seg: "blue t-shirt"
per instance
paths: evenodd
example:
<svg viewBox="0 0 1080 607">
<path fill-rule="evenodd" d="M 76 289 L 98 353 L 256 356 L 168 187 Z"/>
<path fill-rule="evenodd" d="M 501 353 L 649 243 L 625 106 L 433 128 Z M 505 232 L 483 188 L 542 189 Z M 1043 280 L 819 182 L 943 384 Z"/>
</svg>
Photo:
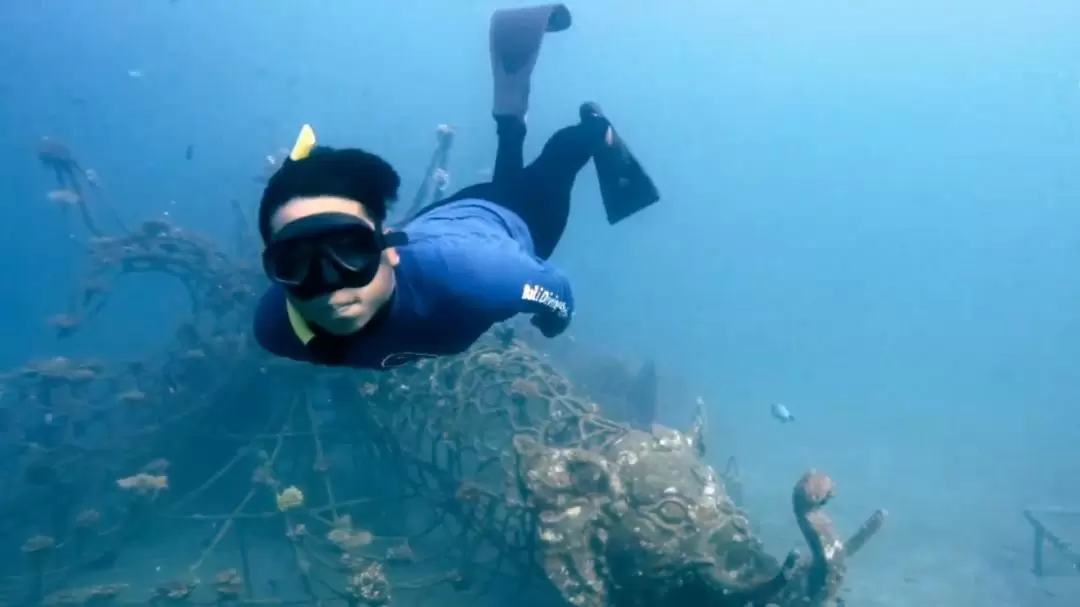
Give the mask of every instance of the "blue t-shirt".
<svg viewBox="0 0 1080 607">
<path fill-rule="evenodd" d="M 527 227 L 518 215 L 487 200 L 465 199 L 440 206 L 413 219 L 404 228 L 410 243 L 397 249 L 401 261 L 395 269 L 396 290 L 383 317 L 376 324 L 346 338 L 343 366 L 379 369 L 393 368 L 424 358 L 462 353 L 495 324 L 519 314 L 555 315 L 559 321 L 568 321 L 573 312 L 573 299 L 569 281 L 548 263 L 537 258 Z M 313 361 L 311 352 L 292 327 L 284 288 L 273 284 L 263 296 L 255 313 L 254 334 L 259 345 L 274 355 L 302 361 Z"/>
</svg>

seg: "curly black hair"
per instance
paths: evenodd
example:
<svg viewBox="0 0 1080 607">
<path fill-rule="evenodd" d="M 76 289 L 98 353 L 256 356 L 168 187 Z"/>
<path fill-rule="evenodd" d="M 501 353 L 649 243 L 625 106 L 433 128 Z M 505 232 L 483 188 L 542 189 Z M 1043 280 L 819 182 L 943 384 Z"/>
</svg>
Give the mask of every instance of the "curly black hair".
<svg viewBox="0 0 1080 607">
<path fill-rule="evenodd" d="M 273 174 L 264 190 L 259 206 L 258 221 L 259 230 L 264 242 L 268 241 L 271 233 L 270 222 L 275 212 L 291 200 L 301 197 L 335 196 L 359 202 L 377 224 L 381 224 L 386 218 L 389 207 L 397 198 L 401 178 L 391 165 L 381 157 L 357 148 L 338 149 L 322 146 L 313 149 L 308 157 L 295 161 L 288 160 Z"/>
</svg>

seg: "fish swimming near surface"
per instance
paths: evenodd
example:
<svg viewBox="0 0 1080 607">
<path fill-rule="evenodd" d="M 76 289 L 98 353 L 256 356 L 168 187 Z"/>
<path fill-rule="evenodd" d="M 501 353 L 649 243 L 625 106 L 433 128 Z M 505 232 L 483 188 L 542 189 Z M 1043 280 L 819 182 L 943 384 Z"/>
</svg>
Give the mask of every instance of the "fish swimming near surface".
<svg viewBox="0 0 1080 607">
<path fill-rule="evenodd" d="M 795 417 L 784 404 L 776 403 L 771 406 L 771 412 L 773 416 L 782 423 L 786 423 L 795 421 Z"/>
</svg>

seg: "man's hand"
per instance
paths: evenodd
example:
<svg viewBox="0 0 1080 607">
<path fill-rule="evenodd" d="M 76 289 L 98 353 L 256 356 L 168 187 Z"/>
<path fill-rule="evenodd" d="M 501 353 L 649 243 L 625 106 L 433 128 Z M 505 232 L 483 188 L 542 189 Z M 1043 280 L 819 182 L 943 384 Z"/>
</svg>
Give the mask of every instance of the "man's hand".
<svg viewBox="0 0 1080 607">
<path fill-rule="evenodd" d="M 535 327 L 547 338 L 553 338 L 561 334 L 568 328 L 570 321 L 570 315 L 563 316 L 553 313 L 539 313 L 533 315 L 530 322 Z"/>
</svg>

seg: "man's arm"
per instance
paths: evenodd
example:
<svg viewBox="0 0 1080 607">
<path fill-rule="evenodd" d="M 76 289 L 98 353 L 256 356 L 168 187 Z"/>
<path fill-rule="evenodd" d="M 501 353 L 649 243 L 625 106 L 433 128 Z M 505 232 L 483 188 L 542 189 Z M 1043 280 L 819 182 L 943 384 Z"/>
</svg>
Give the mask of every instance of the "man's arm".
<svg viewBox="0 0 1080 607">
<path fill-rule="evenodd" d="M 285 292 L 279 285 L 271 285 L 260 300 L 255 313 L 253 329 L 254 337 L 259 346 L 274 356 L 307 362 L 311 361 L 311 354 L 308 348 L 302 343 L 293 330 L 288 316 Z"/>
<path fill-rule="evenodd" d="M 534 324 L 547 336 L 552 337 L 562 332 L 568 325 L 575 309 L 569 280 L 554 268 L 517 248 L 503 247 L 468 246 L 458 245 L 442 250 L 442 260 L 445 266 L 440 273 L 445 295 L 452 298 L 462 309 L 463 313 L 479 315 L 492 324 L 506 320 L 520 313 L 532 315 Z"/>
</svg>

